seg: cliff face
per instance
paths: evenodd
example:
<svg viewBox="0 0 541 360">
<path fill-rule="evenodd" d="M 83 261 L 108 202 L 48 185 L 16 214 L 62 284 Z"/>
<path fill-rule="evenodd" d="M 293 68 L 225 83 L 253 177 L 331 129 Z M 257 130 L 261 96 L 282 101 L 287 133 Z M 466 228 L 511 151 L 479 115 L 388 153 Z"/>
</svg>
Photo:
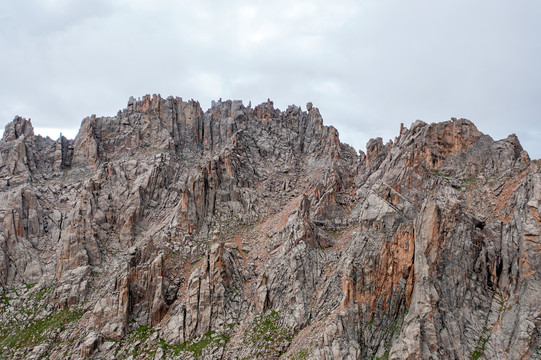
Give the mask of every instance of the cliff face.
<svg viewBox="0 0 541 360">
<path fill-rule="evenodd" d="M 541 172 L 538 161 L 531 161 L 514 135 L 497 142 L 478 131 L 472 122 L 460 118 L 432 125 L 417 121 L 409 128 L 401 127 L 399 137 L 385 145 L 380 138 L 369 141 L 365 155 L 340 142 L 335 128 L 324 126 L 319 110 L 308 103 L 306 112 L 293 105 L 281 112 L 269 101 L 252 109 L 237 101 L 214 102 L 205 113 L 196 101 L 146 96 L 139 100 L 129 99 L 128 106 L 114 117 L 84 119 L 75 140 L 35 137 L 30 121 L 17 117 L 7 126 L 0 144 L 0 283 L 2 287 L 0 346 L 2 358 L 119 358 L 194 358 L 217 359 L 253 358 L 330 359 L 390 358 L 533 359 L 541 357 Z"/>
</svg>

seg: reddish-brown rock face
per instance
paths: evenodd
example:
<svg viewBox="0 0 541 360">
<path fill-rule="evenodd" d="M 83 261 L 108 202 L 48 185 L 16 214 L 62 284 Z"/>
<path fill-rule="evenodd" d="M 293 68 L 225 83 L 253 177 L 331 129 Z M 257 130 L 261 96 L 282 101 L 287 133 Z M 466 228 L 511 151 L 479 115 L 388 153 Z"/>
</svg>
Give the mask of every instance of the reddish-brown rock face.
<svg viewBox="0 0 541 360">
<path fill-rule="evenodd" d="M 531 161 L 514 134 L 498 142 L 481 133 L 468 119 L 454 119 L 433 125 L 419 121 L 401 129 L 398 138 L 385 144 L 380 137 L 369 141 L 365 155 L 340 142 L 336 128 L 324 126 L 319 110 L 309 103 L 306 110 L 294 105 L 281 112 L 270 100 L 253 108 L 238 101 L 216 101 L 204 112 L 198 102 L 148 95 L 138 100 L 131 97 L 126 108 L 113 117 L 87 117 L 75 140 L 35 137 L 30 121 L 19 117 L 7 126 L 0 144 L 0 282 L 4 299 L 0 308 L 0 323 L 10 331 L 0 332 L 0 348 L 4 358 L 127 358 L 202 358 L 211 359 L 264 358 L 355 359 L 487 358 L 536 359 L 541 353 L 541 172 L 538 161 Z M 33 339 L 21 342 L 26 329 L 37 329 Z"/>
</svg>

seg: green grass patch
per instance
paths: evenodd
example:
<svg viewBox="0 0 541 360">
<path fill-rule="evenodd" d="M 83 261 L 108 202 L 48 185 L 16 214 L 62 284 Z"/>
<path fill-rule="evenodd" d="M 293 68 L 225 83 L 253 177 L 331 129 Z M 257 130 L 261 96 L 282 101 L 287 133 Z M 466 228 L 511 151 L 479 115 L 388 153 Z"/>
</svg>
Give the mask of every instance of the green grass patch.
<svg viewBox="0 0 541 360">
<path fill-rule="evenodd" d="M 147 339 L 155 332 L 150 326 L 146 325 L 143 325 L 141 326 L 135 330 L 135 338 L 139 340 L 143 341 Z"/>
<path fill-rule="evenodd" d="M 390 353 L 390 349 L 387 349 L 384 354 L 380 357 L 376 357 L 375 360 L 388 360 L 389 358 Z"/>
<path fill-rule="evenodd" d="M 27 322 L 3 324 L 0 334 L 0 348 L 7 347 L 11 349 L 17 349 L 37 345 L 48 339 L 51 331 L 55 329 L 64 330 L 68 324 L 78 320 L 82 317 L 83 312 L 69 308 L 55 311 L 51 314 L 41 319 L 31 319 Z"/>
<path fill-rule="evenodd" d="M 29 290 L 33 288 L 36 284 L 37 283 L 27 283 L 23 282 L 23 284 L 27 290 Z"/>
<path fill-rule="evenodd" d="M 255 316 L 252 322 L 253 326 L 244 332 L 244 341 L 248 343 L 251 347 L 258 349 L 258 353 L 253 356 L 256 357 L 266 358 L 280 355 L 280 345 L 285 342 L 291 343 L 293 336 L 289 334 L 289 332 L 280 322 L 280 314 L 276 311 L 272 310 L 264 314 Z"/>
<path fill-rule="evenodd" d="M 138 343 L 131 351 L 131 356 L 138 359 L 140 355 L 144 353 L 149 353 L 152 349 L 151 345 L 147 343 L 148 338 L 156 331 L 153 328 L 147 325 L 142 325 L 129 333 L 126 339 L 128 344 Z M 128 353 L 125 353 L 124 356 L 128 356 Z M 114 354 L 117 356 L 117 353 Z M 116 350 L 118 351 L 120 348 Z"/>
<path fill-rule="evenodd" d="M 301 349 L 290 358 L 293 360 L 304 360 L 308 358 L 309 354 L 310 354 L 308 349 Z"/>
<path fill-rule="evenodd" d="M 7 306 L 9 306 L 10 301 L 16 299 L 13 297 L 7 296 L 3 296 L 1 300 L 1 302 L 5 304 Z"/>
<path fill-rule="evenodd" d="M 477 360 L 481 358 L 484 354 L 486 348 L 486 344 L 488 341 L 488 337 L 484 338 L 486 337 L 481 336 L 478 341 L 477 345 L 475 349 L 471 354 L 470 358 L 473 360 Z"/>
<path fill-rule="evenodd" d="M 45 295 L 53 293 L 55 288 L 54 285 L 51 285 L 31 294 L 30 295 L 30 299 L 38 303 L 42 301 L 45 296 Z"/>
<path fill-rule="evenodd" d="M 179 356 L 182 352 L 186 351 L 191 352 L 194 358 L 199 358 L 203 353 L 204 349 L 211 347 L 225 347 L 228 342 L 230 341 L 230 337 L 224 333 L 217 333 L 213 331 L 209 331 L 203 335 L 190 340 L 178 345 L 170 345 L 166 343 L 164 339 L 160 339 L 159 343 L 163 350 L 172 352 L 175 356 Z"/>
<path fill-rule="evenodd" d="M 453 174 L 445 174 L 436 169 L 430 169 L 431 173 L 437 176 L 441 177 L 450 178 L 454 176 Z"/>
</svg>

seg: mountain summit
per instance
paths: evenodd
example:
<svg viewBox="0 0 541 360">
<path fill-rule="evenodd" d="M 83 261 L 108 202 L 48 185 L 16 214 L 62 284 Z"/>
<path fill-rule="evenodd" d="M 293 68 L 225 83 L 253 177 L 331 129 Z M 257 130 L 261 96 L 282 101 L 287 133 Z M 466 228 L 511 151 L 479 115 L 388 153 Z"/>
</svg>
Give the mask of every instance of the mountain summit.
<svg viewBox="0 0 541 360">
<path fill-rule="evenodd" d="M 453 119 L 431 125 L 418 120 L 409 127 L 401 126 L 397 138 L 384 144 L 381 138 L 369 140 L 365 153 L 340 142 L 337 129 L 324 125 L 319 110 L 309 102 L 304 110 L 293 105 L 280 112 L 270 100 L 253 108 L 238 101 L 217 101 L 205 112 L 196 101 L 149 96 L 133 99 L 115 117 L 85 117 L 76 139 L 35 137 L 31 122 L 18 116 L 6 126 L 0 145 L 0 358 L 17 359 L 194 359 L 441 359 L 538 359 L 541 355 L 541 175 L 540 162 L 531 160 L 514 134 L 498 142 L 479 131 L 469 119 Z"/>
</svg>

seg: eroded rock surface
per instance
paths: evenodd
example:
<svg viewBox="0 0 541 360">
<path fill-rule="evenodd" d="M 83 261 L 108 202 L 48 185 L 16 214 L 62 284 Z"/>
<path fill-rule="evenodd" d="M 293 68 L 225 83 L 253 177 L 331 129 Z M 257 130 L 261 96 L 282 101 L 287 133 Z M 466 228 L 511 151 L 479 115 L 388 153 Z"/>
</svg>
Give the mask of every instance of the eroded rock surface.
<svg viewBox="0 0 541 360">
<path fill-rule="evenodd" d="M 541 355 L 541 171 L 539 161 L 531 161 L 514 134 L 498 142 L 483 134 L 469 121 L 461 118 L 430 125 L 418 120 L 408 128 L 401 125 L 399 136 L 385 145 L 380 137 L 368 142 L 366 154 L 340 142 L 336 128 L 325 126 L 318 110 L 309 102 L 305 111 L 294 105 L 281 112 L 269 101 L 253 108 L 238 101 L 217 101 L 205 112 L 197 102 L 156 95 L 130 99 L 126 108 L 113 117 L 87 117 L 75 140 L 35 137 L 31 122 L 18 116 L 7 126 L 0 144 L 0 358 L 100 359 L 123 358 L 160 359 L 186 358 L 221 359 L 275 358 L 308 359 L 489 359 L 539 359 Z"/>
</svg>

